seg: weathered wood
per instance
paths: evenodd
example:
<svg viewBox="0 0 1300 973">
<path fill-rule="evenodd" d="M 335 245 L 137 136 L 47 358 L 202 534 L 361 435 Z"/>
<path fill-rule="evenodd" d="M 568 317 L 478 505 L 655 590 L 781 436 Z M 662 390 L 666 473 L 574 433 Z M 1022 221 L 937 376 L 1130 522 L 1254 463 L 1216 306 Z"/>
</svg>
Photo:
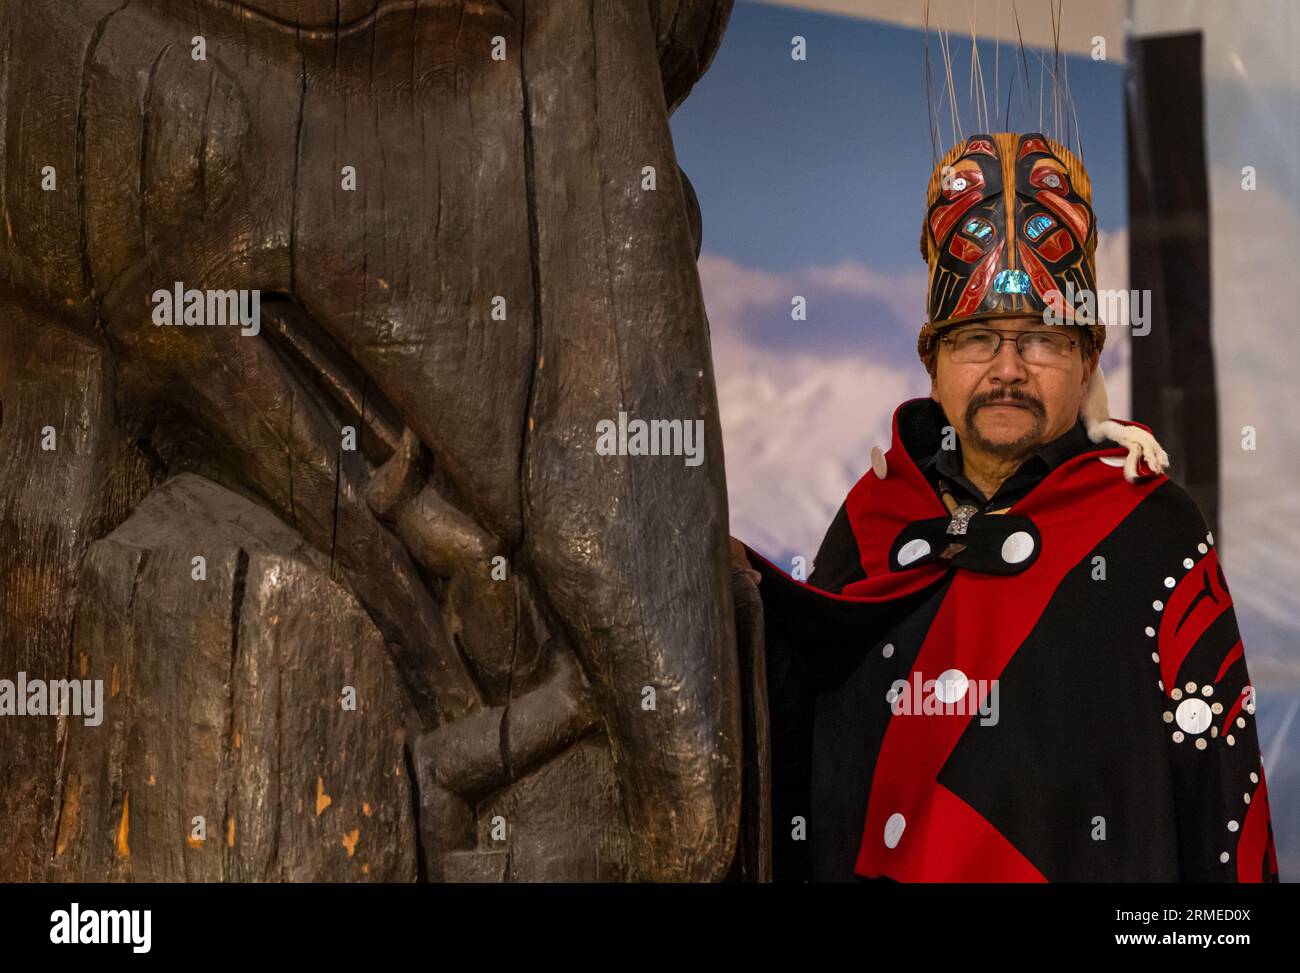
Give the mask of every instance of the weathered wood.
<svg viewBox="0 0 1300 973">
<path fill-rule="evenodd" d="M 699 277 L 700 208 L 674 154 L 667 118 L 710 62 L 731 9 L 731 0 L 420 0 L 204 0 L 180 6 L 162 0 L 45 0 L 0 8 L 0 297 L 64 337 L 39 339 L 22 318 L 0 321 L 5 339 L 54 391 L 14 391 L 8 378 L 0 460 L 0 541 L 17 555 L 0 571 L 0 595 L 20 611 L 0 628 L 0 661 L 69 668 L 71 621 L 95 672 L 119 670 L 116 729 L 70 727 L 60 776 L 52 723 L 1 729 L 21 742 L 0 764 L 23 780 L 16 797 L 0 796 L 0 823 L 24 844 L 11 875 L 38 878 L 52 855 L 62 877 L 354 878 L 370 830 L 353 816 L 357 800 L 390 815 L 370 827 L 420 837 L 428 878 L 716 880 L 737 853 L 742 773 L 741 691 L 729 576 L 722 448 Z M 293 693 L 316 698 L 351 664 L 378 680 L 375 646 L 390 660 L 402 703 L 379 721 L 411 731 L 405 751 L 421 786 L 401 818 L 389 739 L 368 724 L 361 739 Z M 155 326 L 150 295 L 180 283 L 187 289 L 259 291 L 267 320 L 256 336 L 225 327 Z M 704 422 L 704 461 L 597 454 L 596 423 L 619 415 Z M 94 456 L 34 457 L 39 416 L 51 403 L 80 416 Z M 184 820 L 235 821 L 235 845 L 176 846 Z M 316 820 L 297 822 L 296 797 L 314 766 L 336 802 Z M 176 581 L 187 542 L 216 545 L 206 589 Z M 370 877 L 412 877 L 401 841 L 386 855 L 369 855 Z M 231 715 L 255 720 L 239 738 L 219 732 Z M 249 754 L 253 738 L 281 760 L 271 769 Z M 361 833 L 351 856 L 338 844 L 338 828 Z M 46 471 L 56 492 L 43 496 L 28 470 Z M 58 189 L 41 188 L 43 166 L 56 167 Z M 258 544 L 240 532 L 253 521 L 267 528 Z M 114 850 L 124 816 L 130 856 Z M 148 487 L 169 479 L 122 524 Z"/>
<path fill-rule="evenodd" d="M 62 327 L 54 315 L 0 301 L 0 480 L 0 678 L 16 681 L 20 672 L 35 680 L 62 680 L 78 666 L 80 653 L 71 636 L 80 562 L 92 537 L 122 520 L 150 484 L 149 474 L 140 457 L 115 435 L 111 362 L 102 344 Z M 0 859 L 0 881 L 41 880 L 51 855 L 63 732 L 57 720 L 48 716 L 0 717 L 0 822 L 7 851 Z"/>
<path fill-rule="evenodd" d="M 94 881 L 414 880 L 416 863 L 412 784 L 406 771 L 400 687 L 377 630 L 349 593 L 328 577 L 328 561 L 266 511 L 204 479 L 183 473 L 150 494 L 125 523 L 91 547 L 83 569 L 73 644 L 82 648 L 82 677 L 104 680 L 106 717 L 101 727 L 71 717 L 54 857 L 55 877 Z M 194 580 L 193 557 L 204 557 L 206 580 Z M 352 691 L 356 709 L 344 706 Z"/>
<path fill-rule="evenodd" d="M 771 733 L 762 600 L 756 584 L 740 571 L 732 571 L 732 585 L 736 609 L 737 643 L 741 677 L 744 730 L 744 763 L 739 845 L 736 858 L 727 879 L 732 881 L 771 882 L 773 874 L 772 852 L 773 828 L 771 809 Z"/>
</svg>

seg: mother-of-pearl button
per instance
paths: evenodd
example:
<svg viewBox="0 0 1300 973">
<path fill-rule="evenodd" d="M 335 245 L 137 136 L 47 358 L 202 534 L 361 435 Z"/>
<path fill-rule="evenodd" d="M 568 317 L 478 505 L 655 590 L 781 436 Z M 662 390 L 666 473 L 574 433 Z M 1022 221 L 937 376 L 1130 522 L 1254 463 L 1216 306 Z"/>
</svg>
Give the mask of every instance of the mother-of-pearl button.
<svg viewBox="0 0 1300 973">
<path fill-rule="evenodd" d="M 895 812 L 887 819 L 884 830 L 884 842 L 887 847 L 892 848 L 896 847 L 906 826 L 906 820 L 901 813 Z"/>
<path fill-rule="evenodd" d="M 1212 717 L 1209 705 L 1199 698 L 1187 698 L 1178 705 L 1175 715 L 1178 726 L 1187 733 L 1193 735 L 1201 733 L 1209 727 Z"/>
<path fill-rule="evenodd" d="M 1008 536 L 1003 543 L 1001 552 L 1003 560 L 1008 563 L 1018 563 L 1023 561 L 1032 554 L 1035 546 L 1033 537 L 1026 531 L 1016 531 Z"/>
<path fill-rule="evenodd" d="M 871 462 L 872 468 L 878 478 L 882 480 L 886 478 L 887 472 L 887 465 L 884 453 L 878 446 L 873 446 L 871 452 Z"/>
<path fill-rule="evenodd" d="M 897 554 L 897 561 L 900 566 L 905 566 L 930 553 L 931 547 L 928 541 L 922 538 L 916 538 L 904 544 Z"/>
<path fill-rule="evenodd" d="M 940 674 L 935 683 L 935 694 L 943 703 L 953 703 L 965 696 L 968 688 L 968 678 L 960 669 L 950 668 Z"/>
</svg>

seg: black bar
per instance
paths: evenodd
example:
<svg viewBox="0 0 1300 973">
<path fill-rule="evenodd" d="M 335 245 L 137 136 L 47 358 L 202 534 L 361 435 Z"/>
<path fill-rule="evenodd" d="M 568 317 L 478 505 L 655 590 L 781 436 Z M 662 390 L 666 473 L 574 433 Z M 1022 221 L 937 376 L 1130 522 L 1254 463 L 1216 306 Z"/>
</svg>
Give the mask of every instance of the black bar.
<svg viewBox="0 0 1300 973">
<path fill-rule="evenodd" d="M 1171 457 L 1170 475 L 1184 485 L 1200 508 L 1212 533 L 1219 539 L 1219 428 L 1211 313 L 1210 221 L 1204 126 L 1201 32 L 1129 39 L 1125 102 L 1126 106 L 1130 288 L 1152 291 L 1151 332 L 1132 339 L 1132 417 L 1150 426 Z"/>
</svg>

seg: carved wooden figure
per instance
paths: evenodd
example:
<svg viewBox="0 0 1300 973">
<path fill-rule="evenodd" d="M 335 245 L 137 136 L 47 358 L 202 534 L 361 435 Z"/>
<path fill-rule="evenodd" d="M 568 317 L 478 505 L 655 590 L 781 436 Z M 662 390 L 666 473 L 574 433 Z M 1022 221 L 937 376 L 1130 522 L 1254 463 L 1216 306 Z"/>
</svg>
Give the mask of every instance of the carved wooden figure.
<svg viewBox="0 0 1300 973">
<path fill-rule="evenodd" d="M 697 273 L 699 206 L 676 162 L 667 119 L 710 63 L 732 0 L 194 0 L 3 0 L 0 20 L 0 679 L 103 680 L 103 723 L 72 716 L 0 717 L 0 880 L 710 880 L 761 873 L 762 852 L 741 839 L 742 678 L 753 681 L 752 655 L 737 655 L 721 443 L 707 329 Z M 634 417 L 705 421 L 704 463 L 690 467 L 678 456 L 598 455 L 596 425 L 622 412 Z M 157 291 L 202 296 L 159 324 Z M 233 328 L 236 308 L 257 293 L 258 326 Z"/>
</svg>

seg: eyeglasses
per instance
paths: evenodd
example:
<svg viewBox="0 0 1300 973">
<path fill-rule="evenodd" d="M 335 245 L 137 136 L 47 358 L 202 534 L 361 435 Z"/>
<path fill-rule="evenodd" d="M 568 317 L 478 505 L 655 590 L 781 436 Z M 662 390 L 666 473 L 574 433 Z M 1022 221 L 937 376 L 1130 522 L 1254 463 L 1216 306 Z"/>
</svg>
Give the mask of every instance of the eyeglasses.
<svg viewBox="0 0 1300 973">
<path fill-rule="evenodd" d="M 1070 354 L 1072 349 L 1079 342 L 1058 331 L 998 331 L 994 329 L 970 328 L 951 334 L 940 335 L 939 340 L 949 345 L 951 351 L 950 360 L 960 364 L 986 363 L 993 360 L 999 352 L 1006 335 L 1014 335 L 1014 341 L 1023 360 L 1031 364 L 1061 364 Z"/>
</svg>

